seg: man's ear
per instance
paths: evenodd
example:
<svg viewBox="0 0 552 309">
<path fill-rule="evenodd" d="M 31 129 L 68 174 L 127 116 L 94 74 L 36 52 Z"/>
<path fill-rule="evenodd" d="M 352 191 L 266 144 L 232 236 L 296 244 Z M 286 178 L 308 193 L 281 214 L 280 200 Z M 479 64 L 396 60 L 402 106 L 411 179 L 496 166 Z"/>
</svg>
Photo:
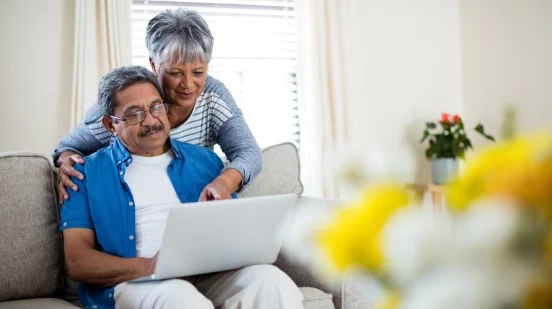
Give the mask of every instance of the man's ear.
<svg viewBox="0 0 552 309">
<path fill-rule="evenodd" d="M 150 57 L 149 56 L 149 60 L 152 70 L 152 71 L 157 77 L 158 75 L 157 70 L 154 62 L 152 58 Z"/>
<path fill-rule="evenodd" d="M 112 134 L 112 135 L 117 136 L 117 135 L 113 121 L 109 116 L 103 116 L 102 119 L 102 123 L 105 129 Z"/>
</svg>

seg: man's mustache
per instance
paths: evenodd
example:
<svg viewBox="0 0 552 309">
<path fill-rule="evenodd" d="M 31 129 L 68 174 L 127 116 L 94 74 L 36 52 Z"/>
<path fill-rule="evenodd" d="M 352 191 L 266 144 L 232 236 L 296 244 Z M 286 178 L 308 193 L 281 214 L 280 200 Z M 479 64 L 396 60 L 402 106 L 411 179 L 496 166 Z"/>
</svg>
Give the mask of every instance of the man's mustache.
<svg viewBox="0 0 552 309">
<path fill-rule="evenodd" d="M 164 130 L 165 129 L 164 125 L 160 124 L 161 125 L 153 126 L 145 126 L 141 132 L 139 132 L 139 137 L 143 137 L 151 133 L 155 133 L 155 132 Z"/>
</svg>

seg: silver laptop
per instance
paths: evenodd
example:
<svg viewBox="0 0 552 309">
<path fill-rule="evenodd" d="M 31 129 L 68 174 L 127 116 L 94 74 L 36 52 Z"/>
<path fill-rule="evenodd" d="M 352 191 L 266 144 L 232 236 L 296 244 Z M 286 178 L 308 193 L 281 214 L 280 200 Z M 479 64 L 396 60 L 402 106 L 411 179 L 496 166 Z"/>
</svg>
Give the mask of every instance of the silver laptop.
<svg viewBox="0 0 552 309">
<path fill-rule="evenodd" d="M 140 282 L 173 278 L 230 270 L 257 264 L 271 264 L 275 262 L 282 246 L 283 236 L 280 230 L 285 220 L 295 206 L 298 198 L 296 194 L 279 195 L 216 201 L 178 204 L 171 207 L 154 274 L 128 282 Z"/>
</svg>

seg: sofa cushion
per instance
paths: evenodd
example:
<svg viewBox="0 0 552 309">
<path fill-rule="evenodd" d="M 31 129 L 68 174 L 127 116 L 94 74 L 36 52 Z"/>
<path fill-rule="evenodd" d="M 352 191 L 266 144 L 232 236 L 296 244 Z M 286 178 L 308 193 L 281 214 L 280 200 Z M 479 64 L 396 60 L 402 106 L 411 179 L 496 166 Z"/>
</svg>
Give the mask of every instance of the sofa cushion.
<svg viewBox="0 0 552 309">
<path fill-rule="evenodd" d="M 0 303 L 0 309 L 77 309 L 81 308 L 61 299 L 47 298 L 41 299 L 21 300 L 4 302 Z"/>
<path fill-rule="evenodd" d="M 0 301 L 53 296 L 57 289 L 62 286 L 60 269 L 62 248 L 60 235 L 58 231 L 59 221 L 54 187 L 56 182 L 48 158 L 39 155 L 26 153 L 0 153 L 0 287 Z"/>
<path fill-rule="evenodd" d="M 301 287 L 300 289 L 303 295 L 303 301 L 304 309 L 335 309 L 334 305 L 332 301 L 332 294 L 325 293 L 322 291 L 315 288 L 307 287 Z"/>
<path fill-rule="evenodd" d="M 244 191 L 239 194 L 239 197 L 251 197 L 267 195 L 273 195 L 293 193 L 300 194 L 304 190 L 300 178 L 299 156 L 297 149 L 293 143 L 283 143 L 268 147 L 262 150 L 263 162 L 262 171 L 251 183 Z"/>
</svg>

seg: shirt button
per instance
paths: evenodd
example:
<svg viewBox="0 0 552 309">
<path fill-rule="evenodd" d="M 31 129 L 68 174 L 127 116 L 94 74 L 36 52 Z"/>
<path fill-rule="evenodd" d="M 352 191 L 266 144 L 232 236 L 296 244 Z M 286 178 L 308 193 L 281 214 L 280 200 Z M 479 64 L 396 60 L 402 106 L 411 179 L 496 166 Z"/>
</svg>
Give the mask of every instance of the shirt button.
<svg viewBox="0 0 552 309">
<path fill-rule="evenodd" d="M 134 204 L 132 201 L 128 203 L 129 206 L 133 206 Z"/>
<path fill-rule="evenodd" d="M 121 161 L 118 161 L 117 164 L 121 164 Z"/>
<path fill-rule="evenodd" d="M 67 226 L 67 222 L 64 222 L 63 225 L 66 226 Z"/>
<path fill-rule="evenodd" d="M 99 308 L 95 305 L 93 306 L 91 307 L 93 308 Z"/>
<path fill-rule="evenodd" d="M 110 298 L 114 297 L 113 296 L 113 294 L 111 293 L 107 296 Z"/>
<path fill-rule="evenodd" d="M 132 235 L 130 235 L 129 238 L 130 240 L 134 240 L 134 236 Z"/>
<path fill-rule="evenodd" d="M 123 175 L 125 173 L 122 171 L 121 170 L 120 175 Z"/>
</svg>

